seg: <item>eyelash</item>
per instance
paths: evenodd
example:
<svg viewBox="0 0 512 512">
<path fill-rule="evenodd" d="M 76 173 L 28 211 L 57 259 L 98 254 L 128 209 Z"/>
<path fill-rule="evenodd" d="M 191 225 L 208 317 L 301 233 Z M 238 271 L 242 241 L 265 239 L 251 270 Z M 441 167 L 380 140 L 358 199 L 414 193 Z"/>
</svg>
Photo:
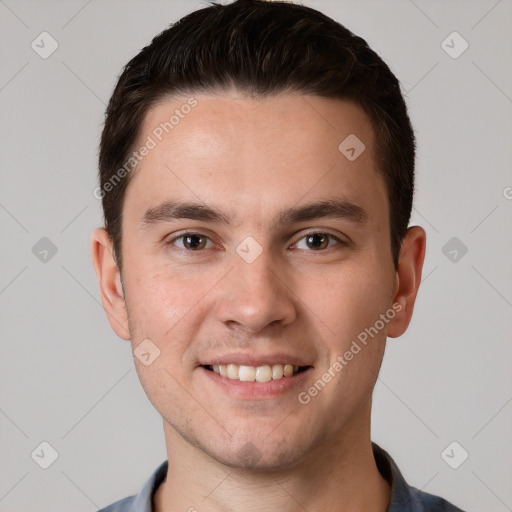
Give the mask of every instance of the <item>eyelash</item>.
<svg viewBox="0 0 512 512">
<path fill-rule="evenodd" d="M 349 244 L 338 237 L 330 233 L 321 231 L 313 231 L 303 235 L 295 245 L 300 241 L 309 236 L 320 234 L 322 235 L 326 235 L 327 237 L 336 241 L 336 246 L 340 246 L 345 247 Z M 212 242 L 212 240 L 208 236 L 198 232 L 187 232 L 182 234 L 167 241 L 165 245 L 176 245 L 173 243 L 178 240 L 183 239 L 188 236 L 193 235 L 197 235 L 203 237 Z M 189 253 L 198 253 L 203 252 L 206 248 L 194 251 L 190 249 L 178 247 L 182 251 Z M 324 249 L 320 249 L 316 250 L 311 249 L 306 252 L 324 252 L 332 248 L 332 246 Z"/>
</svg>

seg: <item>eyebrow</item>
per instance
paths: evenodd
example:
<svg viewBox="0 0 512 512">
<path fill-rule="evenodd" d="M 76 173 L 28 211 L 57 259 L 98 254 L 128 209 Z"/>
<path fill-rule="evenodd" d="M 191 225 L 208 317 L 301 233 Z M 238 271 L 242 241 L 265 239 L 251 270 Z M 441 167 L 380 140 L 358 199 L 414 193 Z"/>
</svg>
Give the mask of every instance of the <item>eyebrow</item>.
<svg viewBox="0 0 512 512">
<path fill-rule="evenodd" d="M 281 225 L 292 224 L 324 218 L 342 219 L 363 225 L 368 219 L 368 213 L 360 206 L 345 199 L 326 199 L 320 201 L 283 210 L 277 214 L 272 223 L 272 228 Z M 167 223 L 183 219 L 190 219 L 204 221 L 231 226 L 239 222 L 239 218 L 234 218 L 227 213 L 210 207 L 203 203 L 188 201 L 176 201 L 168 200 L 157 206 L 146 210 L 142 218 L 141 227 L 143 229 L 156 224 Z"/>
</svg>

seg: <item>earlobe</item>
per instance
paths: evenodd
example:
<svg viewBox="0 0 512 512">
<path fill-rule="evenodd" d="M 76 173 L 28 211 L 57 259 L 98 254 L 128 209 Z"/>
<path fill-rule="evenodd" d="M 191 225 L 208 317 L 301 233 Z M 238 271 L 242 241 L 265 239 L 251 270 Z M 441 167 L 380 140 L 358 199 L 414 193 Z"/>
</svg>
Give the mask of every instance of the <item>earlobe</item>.
<svg viewBox="0 0 512 512">
<path fill-rule="evenodd" d="M 395 311 L 397 311 L 396 316 L 390 322 L 388 328 L 388 337 L 400 337 L 406 330 L 411 320 L 415 302 L 421 280 L 422 270 L 424 261 L 426 246 L 426 234 L 423 228 L 418 226 L 414 226 L 409 228 L 403 240 L 399 260 L 398 267 L 396 271 L 395 290 L 393 301 Z"/>
<path fill-rule="evenodd" d="M 118 336 L 126 340 L 130 339 L 127 312 L 120 272 L 114 257 L 112 243 L 105 229 L 106 228 L 98 228 L 91 234 L 91 255 L 100 290 L 102 303 L 111 326 Z"/>
</svg>

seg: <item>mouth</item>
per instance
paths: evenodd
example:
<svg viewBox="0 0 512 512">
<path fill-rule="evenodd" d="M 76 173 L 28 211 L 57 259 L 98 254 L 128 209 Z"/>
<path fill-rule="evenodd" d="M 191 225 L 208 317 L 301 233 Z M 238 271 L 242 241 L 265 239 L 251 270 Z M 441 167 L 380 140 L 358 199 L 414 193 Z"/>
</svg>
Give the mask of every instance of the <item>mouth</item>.
<svg viewBox="0 0 512 512">
<path fill-rule="evenodd" d="M 257 382 L 264 383 L 283 379 L 287 379 L 308 370 L 312 366 L 300 366 L 287 363 L 279 364 L 268 364 L 257 366 L 238 365 L 230 363 L 228 364 L 200 365 L 208 371 L 209 371 L 231 380 L 236 380 L 244 382 Z"/>
</svg>

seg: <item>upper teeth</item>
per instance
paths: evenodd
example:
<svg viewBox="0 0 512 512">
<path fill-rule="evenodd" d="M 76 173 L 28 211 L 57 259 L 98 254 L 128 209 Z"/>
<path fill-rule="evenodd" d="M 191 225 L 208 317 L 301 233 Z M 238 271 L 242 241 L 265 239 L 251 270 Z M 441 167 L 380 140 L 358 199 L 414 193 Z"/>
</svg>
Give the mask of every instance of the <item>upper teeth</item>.
<svg viewBox="0 0 512 512">
<path fill-rule="evenodd" d="M 214 372 L 231 379 L 252 382 L 266 382 L 279 379 L 283 377 L 289 377 L 299 370 L 299 366 L 289 364 L 265 365 L 256 367 L 250 366 L 231 364 L 223 364 L 221 365 L 213 365 L 212 368 Z"/>
</svg>

